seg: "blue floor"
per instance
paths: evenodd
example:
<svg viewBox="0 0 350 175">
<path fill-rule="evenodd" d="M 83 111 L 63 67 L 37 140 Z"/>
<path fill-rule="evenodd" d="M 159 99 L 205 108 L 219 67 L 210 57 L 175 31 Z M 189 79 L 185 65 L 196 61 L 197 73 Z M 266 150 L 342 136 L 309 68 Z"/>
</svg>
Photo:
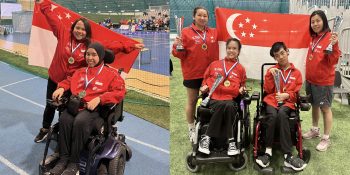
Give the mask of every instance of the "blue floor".
<svg viewBox="0 0 350 175">
<path fill-rule="evenodd" d="M 34 143 L 33 139 L 41 126 L 41 122 L 45 99 L 45 92 L 47 80 L 37 77 L 33 75 L 16 69 L 0 61 L 0 136 L 1 140 L 0 145 L 0 174 L 8 175 L 17 174 L 38 174 L 38 163 L 42 160 L 45 143 Z M 128 113 L 124 113 L 125 117 L 124 121 L 118 125 L 118 131 L 126 135 L 127 139 L 126 141 L 133 151 L 133 157 L 126 165 L 125 175 L 132 175 L 146 174 L 159 175 L 164 175 L 169 174 L 169 131 L 143 120 Z"/>
</svg>

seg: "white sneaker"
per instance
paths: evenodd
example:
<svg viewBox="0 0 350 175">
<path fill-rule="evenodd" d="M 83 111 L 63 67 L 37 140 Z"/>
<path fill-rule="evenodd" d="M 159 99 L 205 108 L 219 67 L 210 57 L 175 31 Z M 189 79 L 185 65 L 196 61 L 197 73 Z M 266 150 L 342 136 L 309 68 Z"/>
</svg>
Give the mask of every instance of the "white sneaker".
<svg viewBox="0 0 350 175">
<path fill-rule="evenodd" d="M 316 137 L 320 137 L 320 129 L 319 128 L 317 129 L 312 129 L 312 127 L 309 131 L 303 134 L 303 138 L 306 139 L 311 139 Z"/>
<path fill-rule="evenodd" d="M 240 152 L 240 150 L 236 148 L 236 146 L 235 142 L 229 142 L 228 150 L 227 153 L 229 156 L 238 155 Z"/>
<path fill-rule="evenodd" d="M 331 144 L 329 137 L 328 139 L 322 138 L 320 143 L 316 146 L 316 150 L 321 151 L 321 152 L 326 151 Z"/>
<path fill-rule="evenodd" d="M 199 146 L 198 151 L 199 151 L 206 154 L 210 154 L 209 146 L 210 144 L 210 137 L 208 136 L 203 136 L 199 144 Z"/>
<path fill-rule="evenodd" d="M 194 142 L 196 132 L 195 134 L 195 128 L 191 128 L 190 130 L 189 128 L 189 136 L 190 142 Z"/>
</svg>

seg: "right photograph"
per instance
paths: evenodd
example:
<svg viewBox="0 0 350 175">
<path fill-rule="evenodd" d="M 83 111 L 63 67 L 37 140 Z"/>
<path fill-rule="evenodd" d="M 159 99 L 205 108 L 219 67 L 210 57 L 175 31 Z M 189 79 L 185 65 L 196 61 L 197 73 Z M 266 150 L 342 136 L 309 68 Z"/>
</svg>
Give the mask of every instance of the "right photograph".
<svg viewBox="0 0 350 175">
<path fill-rule="evenodd" d="M 185 0 L 170 0 L 170 118 L 170 174 L 227 174 L 231 173 L 242 174 L 280 174 L 284 173 L 317 174 L 349 174 L 350 170 L 346 168 L 349 161 L 346 155 L 347 146 L 350 142 L 349 134 L 350 106 L 350 0 L 337 1 L 333 0 L 296 0 L 262 1 L 252 0 L 240 1 L 218 0 L 191 1 Z"/>
</svg>

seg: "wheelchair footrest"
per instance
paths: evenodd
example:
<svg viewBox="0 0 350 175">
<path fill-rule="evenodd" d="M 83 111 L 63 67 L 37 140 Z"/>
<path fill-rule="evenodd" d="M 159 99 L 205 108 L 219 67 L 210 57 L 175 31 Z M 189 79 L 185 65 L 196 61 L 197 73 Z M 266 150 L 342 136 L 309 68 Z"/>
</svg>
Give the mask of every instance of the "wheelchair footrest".
<svg viewBox="0 0 350 175">
<path fill-rule="evenodd" d="M 293 170 L 292 168 L 284 166 L 281 166 L 281 173 L 286 174 L 288 174 L 300 172 L 303 170 L 299 171 Z"/>
<path fill-rule="evenodd" d="M 195 157 L 197 165 L 198 164 L 215 163 L 228 163 L 237 162 L 239 159 L 239 155 L 235 156 L 229 156 L 227 155 L 227 151 L 223 152 L 213 152 L 213 151 L 209 154 L 211 155 L 201 154 L 203 153 L 198 153 L 196 157 Z"/>
<path fill-rule="evenodd" d="M 254 162 L 253 168 L 259 172 L 259 173 L 266 174 L 274 174 L 274 168 L 273 168 L 269 166 L 265 168 L 261 167 L 256 163 Z"/>
</svg>

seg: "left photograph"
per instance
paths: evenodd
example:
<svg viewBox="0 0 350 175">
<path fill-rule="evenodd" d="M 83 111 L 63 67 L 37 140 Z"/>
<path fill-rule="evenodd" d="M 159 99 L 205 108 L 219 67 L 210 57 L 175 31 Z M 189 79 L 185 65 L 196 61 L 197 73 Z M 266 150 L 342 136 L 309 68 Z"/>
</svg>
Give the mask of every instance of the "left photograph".
<svg viewBox="0 0 350 175">
<path fill-rule="evenodd" d="M 117 1 L 105 0 L 84 0 L 80 1 L 56 0 L 14 0 L 1 3 L 0 40 L 0 130 L 2 141 L 0 145 L 0 174 L 37 174 L 41 175 L 48 174 L 84 174 L 88 175 L 99 174 L 136 175 L 141 174 L 164 175 L 169 174 L 169 139 L 170 101 L 169 78 L 171 74 L 169 52 L 169 19 L 170 9 L 168 0 L 121 0 Z"/>
</svg>

